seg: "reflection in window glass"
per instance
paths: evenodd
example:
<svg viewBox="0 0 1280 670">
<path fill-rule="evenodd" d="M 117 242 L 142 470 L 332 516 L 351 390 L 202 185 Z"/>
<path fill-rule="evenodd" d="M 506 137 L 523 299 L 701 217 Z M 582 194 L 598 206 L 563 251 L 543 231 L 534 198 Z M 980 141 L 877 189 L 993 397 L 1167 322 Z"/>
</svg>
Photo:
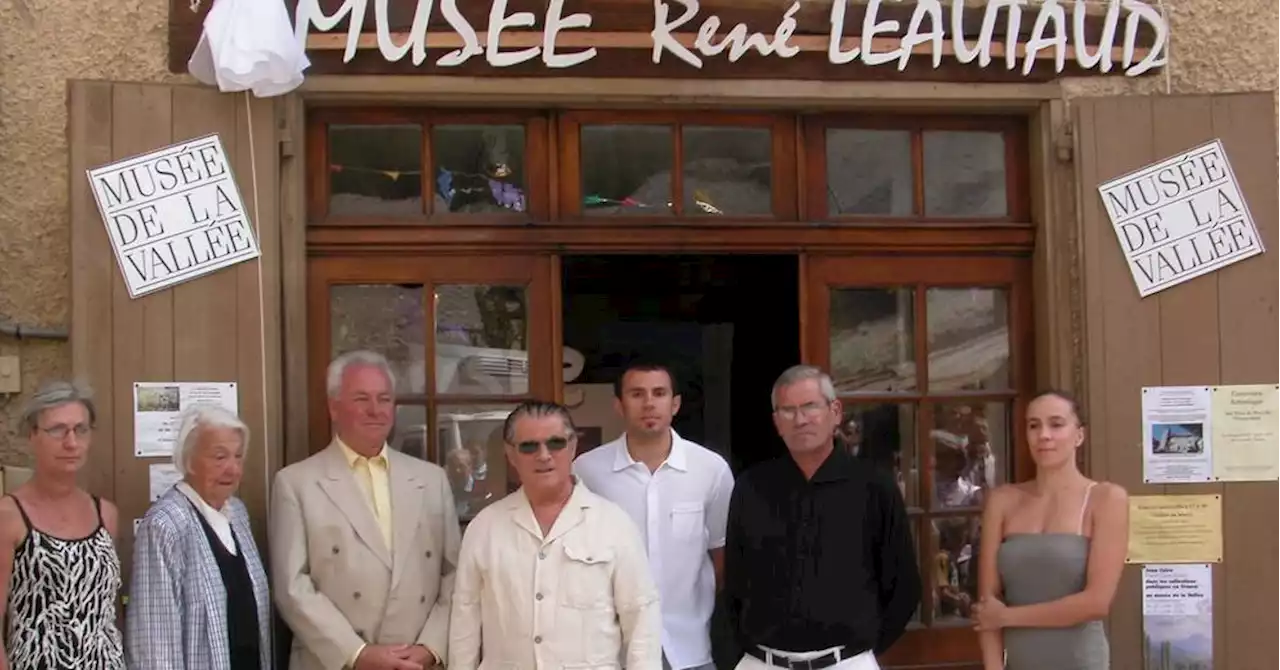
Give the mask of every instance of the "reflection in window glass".
<svg viewBox="0 0 1280 670">
<path fill-rule="evenodd" d="M 688 215 L 770 215 L 772 211 L 771 160 L 772 156 L 771 134 L 768 129 L 718 126 L 684 126 L 682 130 L 683 176 L 683 214 Z"/>
<path fill-rule="evenodd" d="M 672 127 L 657 125 L 583 125 L 580 134 L 583 213 L 589 215 L 670 215 L 673 211 L 671 200 L 674 159 Z"/>
<path fill-rule="evenodd" d="M 925 554 L 929 562 L 925 569 L 932 570 L 934 590 L 932 594 L 933 625 L 946 625 L 950 623 L 958 623 L 970 618 L 973 606 L 977 601 L 977 554 L 980 544 L 981 522 L 977 515 L 935 517 L 926 523 L 930 533 L 929 546 Z"/>
<path fill-rule="evenodd" d="M 517 125 L 439 125 L 432 128 L 432 150 L 434 158 L 434 213 L 489 213 L 522 212 L 527 210 L 525 186 L 524 128 Z"/>
<path fill-rule="evenodd" d="M 893 130 L 827 129 L 826 144 L 828 211 L 829 216 L 858 215 L 910 216 L 913 212 L 914 188 L 910 132 Z"/>
<path fill-rule="evenodd" d="M 352 350 L 365 349 L 380 353 L 387 358 L 396 377 L 397 392 L 401 394 L 420 394 L 425 392 L 425 338 L 424 293 L 422 285 L 335 285 L 330 288 L 330 358 Z"/>
<path fill-rule="evenodd" d="M 328 136 L 329 146 L 330 214 L 337 216 L 420 216 L 424 213 L 422 198 L 422 131 L 419 125 L 336 125 L 329 125 Z"/>
<path fill-rule="evenodd" d="M 1008 480 L 1008 465 L 1011 451 L 1010 410 L 1006 403 L 975 401 L 955 401 L 934 406 L 935 427 L 929 432 L 929 443 L 933 451 L 934 464 L 932 501 L 934 510 L 981 507 L 988 492 Z"/>
<path fill-rule="evenodd" d="M 518 485 L 515 474 L 507 467 L 502 431 L 504 421 L 516 405 L 439 405 L 435 411 L 438 451 L 437 463 L 444 468 L 449 479 L 460 519 L 467 522 L 486 506 L 499 499 Z"/>
<path fill-rule="evenodd" d="M 422 405 L 401 405 L 396 408 L 393 429 L 388 439 L 388 445 L 393 449 L 422 460 L 428 460 L 428 449 L 426 407 Z"/>
<path fill-rule="evenodd" d="M 909 507 L 920 507 L 918 468 L 916 462 L 915 415 L 914 406 L 907 404 L 856 404 L 846 400 L 843 420 L 836 434 L 837 446 L 891 474 Z"/>
<path fill-rule="evenodd" d="M 969 390 L 1007 390 L 1010 386 L 1010 339 L 1006 290 L 990 288 L 930 288 L 927 292 L 927 344 L 929 352 L 928 371 L 930 392 Z"/>
<path fill-rule="evenodd" d="M 953 131 L 924 131 L 923 136 L 925 196 L 925 214 L 929 216 L 950 217 L 1003 217 L 1008 213 L 1004 136 L 997 132 Z"/>
<path fill-rule="evenodd" d="M 521 286 L 461 285 L 440 285 L 435 290 L 436 313 L 436 391 L 442 394 L 463 395 L 523 395 L 528 393 L 528 318 L 526 288 Z"/>
<path fill-rule="evenodd" d="M 838 391 L 842 393 L 882 393 L 908 391 L 916 389 L 915 376 L 913 290 L 909 288 L 885 289 L 832 289 L 830 301 L 830 347 L 831 375 Z"/>
</svg>

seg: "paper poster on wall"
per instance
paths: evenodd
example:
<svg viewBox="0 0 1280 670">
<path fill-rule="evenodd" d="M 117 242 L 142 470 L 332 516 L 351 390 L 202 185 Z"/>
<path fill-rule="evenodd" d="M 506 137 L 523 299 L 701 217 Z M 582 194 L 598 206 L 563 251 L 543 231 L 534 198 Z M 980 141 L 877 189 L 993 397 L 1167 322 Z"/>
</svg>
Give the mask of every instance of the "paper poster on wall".
<svg viewBox="0 0 1280 670">
<path fill-rule="evenodd" d="M 130 298 L 137 298 L 260 256 L 259 248 L 221 141 L 215 133 L 86 171 Z"/>
<path fill-rule="evenodd" d="M 149 465 L 149 485 L 150 501 L 154 502 L 162 496 L 175 484 L 182 480 L 183 476 L 176 466 L 171 463 L 154 463 Z"/>
<path fill-rule="evenodd" d="M 1154 564 L 1143 567 L 1144 670 L 1165 670 L 1171 668 L 1185 668 L 1199 670 L 1213 670 L 1213 609 L 1212 566 L 1208 564 L 1188 564 L 1182 565 Z"/>
<path fill-rule="evenodd" d="M 1144 297 L 1265 252 L 1263 244 L 1220 140 L 1215 140 L 1104 183 L 1097 188 L 1139 292 Z"/>
<path fill-rule="evenodd" d="M 231 412 L 239 414 L 236 382 L 139 382 L 134 384 L 135 430 L 135 455 L 139 457 L 168 457 L 172 455 L 181 412 L 196 404 L 207 403 L 219 405 Z"/>
<path fill-rule="evenodd" d="M 1184 386 L 1180 387 L 1146 387 L 1142 389 L 1143 440 L 1144 450 L 1144 481 L 1148 483 L 1191 483 L 1213 481 L 1213 446 L 1209 425 L 1211 418 L 1211 392 L 1208 386 Z"/>
<path fill-rule="evenodd" d="M 1223 548 L 1221 495 L 1213 494 L 1200 495 L 1174 495 L 1130 496 L 1130 514 L 1127 563 L 1136 564 L 1165 563 L 1222 563 Z"/>
<path fill-rule="evenodd" d="M 1275 481 L 1280 475 L 1280 433 L 1278 429 L 1278 398 L 1280 385 L 1237 385 L 1212 387 L 1211 440 L 1213 447 L 1214 477 L 1222 481 Z"/>
</svg>

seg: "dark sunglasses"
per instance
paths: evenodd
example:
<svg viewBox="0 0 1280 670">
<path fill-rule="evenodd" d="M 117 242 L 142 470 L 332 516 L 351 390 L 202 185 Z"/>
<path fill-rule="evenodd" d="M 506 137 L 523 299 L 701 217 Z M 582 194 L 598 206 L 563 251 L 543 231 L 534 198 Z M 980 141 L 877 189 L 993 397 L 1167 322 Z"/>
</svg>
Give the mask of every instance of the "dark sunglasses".
<svg viewBox="0 0 1280 670">
<path fill-rule="evenodd" d="M 568 439 L 564 437 L 553 437 L 542 441 L 525 441 L 516 445 L 517 451 L 522 454 L 529 455 L 536 454 L 544 444 L 550 452 L 557 452 L 567 447 L 569 443 Z"/>
</svg>

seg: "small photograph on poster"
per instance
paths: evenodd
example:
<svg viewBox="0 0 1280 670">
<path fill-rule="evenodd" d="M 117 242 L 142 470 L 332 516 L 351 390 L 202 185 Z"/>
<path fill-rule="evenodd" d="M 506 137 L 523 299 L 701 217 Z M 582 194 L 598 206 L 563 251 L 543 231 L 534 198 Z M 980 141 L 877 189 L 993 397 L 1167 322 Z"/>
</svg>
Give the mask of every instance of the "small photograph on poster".
<svg viewBox="0 0 1280 670">
<path fill-rule="evenodd" d="M 1211 431 L 1211 395 L 1209 387 L 1147 387 L 1142 389 L 1144 469 L 1144 481 L 1148 483 L 1188 483 L 1213 481 L 1213 467 Z"/>
<path fill-rule="evenodd" d="M 1153 564 L 1144 566 L 1143 583 L 1144 670 L 1165 670 L 1169 668 L 1183 668 L 1189 670 L 1213 670 L 1213 616 L 1212 567 L 1206 564 L 1163 565 Z"/>
<path fill-rule="evenodd" d="M 1152 424 L 1152 431 L 1153 436 L 1152 449 L 1153 454 L 1161 455 L 1174 454 L 1189 454 L 1198 455 L 1204 452 L 1204 427 L 1202 423 L 1190 423 L 1188 424 Z"/>
<path fill-rule="evenodd" d="M 203 403 L 216 404 L 234 413 L 238 413 L 237 388 L 235 382 L 139 382 L 134 384 L 135 423 L 134 427 L 135 455 L 139 457 L 166 457 L 172 454 L 181 412 L 194 405 Z"/>
</svg>

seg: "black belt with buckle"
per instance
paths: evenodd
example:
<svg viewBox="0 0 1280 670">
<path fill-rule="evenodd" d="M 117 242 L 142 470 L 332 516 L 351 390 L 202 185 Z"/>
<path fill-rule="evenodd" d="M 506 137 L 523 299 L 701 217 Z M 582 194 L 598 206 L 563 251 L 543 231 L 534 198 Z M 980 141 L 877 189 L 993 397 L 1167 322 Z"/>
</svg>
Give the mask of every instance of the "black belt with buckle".
<svg viewBox="0 0 1280 670">
<path fill-rule="evenodd" d="M 791 670 L 819 670 L 833 666 L 842 661 L 857 656 L 859 652 L 855 652 L 847 646 L 814 658 L 803 660 L 798 660 L 777 654 L 770 654 L 757 647 L 748 649 L 747 653 L 758 659 L 774 666 Z"/>
</svg>

